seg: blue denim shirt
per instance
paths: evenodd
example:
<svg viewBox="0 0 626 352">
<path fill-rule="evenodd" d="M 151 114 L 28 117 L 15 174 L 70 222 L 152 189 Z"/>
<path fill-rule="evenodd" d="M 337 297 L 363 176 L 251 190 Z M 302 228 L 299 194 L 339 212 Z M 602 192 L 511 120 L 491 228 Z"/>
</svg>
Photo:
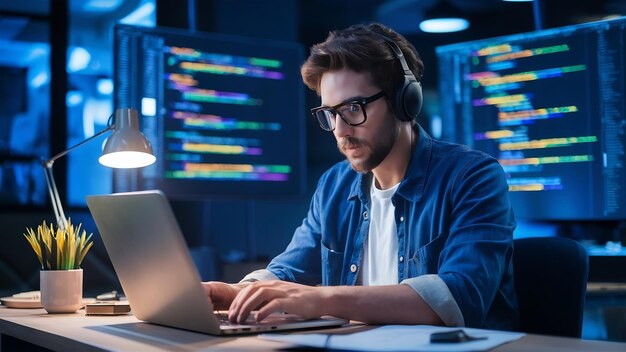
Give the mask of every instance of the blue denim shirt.
<svg viewBox="0 0 626 352">
<path fill-rule="evenodd" d="M 504 173 L 496 160 L 484 153 L 459 145 L 433 140 L 419 127 L 419 134 L 406 175 L 392 199 L 394 205 L 398 240 L 398 281 L 409 284 L 423 275 L 435 274 L 444 282 L 459 308 L 466 326 L 494 329 L 514 330 L 517 326 L 517 303 L 514 290 L 512 261 L 515 221 L 508 197 L 508 188 Z M 346 160 L 333 166 L 320 179 L 306 218 L 296 231 L 286 250 L 273 259 L 267 268 L 278 279 L 312 285 L 356 285 L 363 254 L 363 245 L 369 230 L 369 190 L 372 180 L 372 173 L 364 175 L 355 172 Z"/>
</svg>

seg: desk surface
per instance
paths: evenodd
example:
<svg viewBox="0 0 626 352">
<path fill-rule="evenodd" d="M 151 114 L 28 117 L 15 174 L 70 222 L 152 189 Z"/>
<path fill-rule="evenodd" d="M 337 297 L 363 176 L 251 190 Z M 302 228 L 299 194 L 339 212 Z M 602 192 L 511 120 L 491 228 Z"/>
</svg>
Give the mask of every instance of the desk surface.
<svg viewBox="0 0 626 352">
<path fill-rule="evenodd" d="M 218 349 L 228 351 L 254 350 L 268 351 L 294 346 L 284 343 L 269 341 L 251 335 L 239 337 L 218 337 L 154 325 L 141 322 L 131 315 L 123 316 L 85 316 L 83 310 L 73 314 L 49 315 L 42 309 L 11 309 L 0 305 L 0 334 L 53 350 L 72 351 L 194 351 Z M 626 343 L 607 342 L 535 335 L 526 335 L 519 340 L 498 347 L 492 350 L 497 352 L 510 351 L 536 351 L 540 350 L 559 351 L 626 351 Z M 354 326 L 324 331 L 345 332 L 355 328 Z"/>
</svg>

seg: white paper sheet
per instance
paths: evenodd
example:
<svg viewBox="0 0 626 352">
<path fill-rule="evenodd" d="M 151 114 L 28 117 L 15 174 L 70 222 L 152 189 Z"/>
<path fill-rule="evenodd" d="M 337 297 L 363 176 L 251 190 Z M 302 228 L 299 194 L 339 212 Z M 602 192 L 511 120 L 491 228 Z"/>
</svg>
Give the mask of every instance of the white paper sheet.
<svg viewBox="0 0 626 352">
<path fill-rule="evenodd" d="M 263 334 L 259 336 L 265 339 L 291 343 L 302 346 L 360 351 L 448 351 L 452 352 L 459 351 L 486 351 L 495 347 L 518 339 L 526 334 L 520 333 L 467 328 L 462 328 L 471 337 L 487 337 L 487 339 L 456 343 L 430 343 L 430 333 L 459 329 L 434 326 L 418 325 L 388 325 L 370 330 L 345 335 L 333 334 Z"/>
</svg>

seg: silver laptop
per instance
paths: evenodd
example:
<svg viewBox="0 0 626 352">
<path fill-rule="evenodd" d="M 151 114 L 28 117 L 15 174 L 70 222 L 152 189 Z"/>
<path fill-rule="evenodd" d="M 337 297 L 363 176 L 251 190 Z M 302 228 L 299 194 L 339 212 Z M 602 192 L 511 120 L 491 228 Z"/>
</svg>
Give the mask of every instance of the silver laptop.
<svg viewBox="0 0 626 352">
<path fill-rule="evenodd" d="M 159 191 L 143 191 L 86 197 L 87 203 L 133 313 L 138 319 L 151 323 L 216 335 L 247 333 L 267 331 L 339 326 L 345 324 L 346 320 L 329 317 L 312 320 L 305 320 L 289 314 L 274 314 L 258 323 L 242 324 L 233 324 L 222 322 L 214 312 L 214 308 L 201 285 L 201 280 L 178 224 L 165 195 Z"/>
</svg>

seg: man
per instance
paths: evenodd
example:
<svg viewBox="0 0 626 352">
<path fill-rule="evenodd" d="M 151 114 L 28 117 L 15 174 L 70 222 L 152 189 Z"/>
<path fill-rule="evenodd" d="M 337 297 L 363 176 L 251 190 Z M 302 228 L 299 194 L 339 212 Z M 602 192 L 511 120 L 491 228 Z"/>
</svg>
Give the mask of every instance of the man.
<svg viewBox="0 0 626 352">
<path fill-rule="evenodd" d="M 508 189 L 504 174 L 497 161 L 485 154 L 462 146 L 432 140 L 415 121 L 421 105 L 421 79 L 423 65 L 413 46 L 404 38 L 385 26 L 373 24 L 355 26 L 331 33 L 325 42 L 313 46 L 309 57 L 301 69 L 304 82 L 321 96 L 322 106 L 311 110 L 323 129 L 332 131 L 346 160 L 333 166 L 320 179 L 307 215 L 285 251 L 272 260 L 266 269 L 251 273 L 238 284 L 202 283 L 216 307 L 229 308 L 229 318 L 235 322 L 243 322 L 253 310 L 259 310 L 256 319 L 261 320 L 272 312 L 283 311 L 309 318 L 329 315 L 376 324 L 421 324 L 476 327 L 513 330 L 517 323 L 517 304 L 514 292 L 512 261 L 512 233 L 516 224 L 508 199 Z"/>
</svg>

